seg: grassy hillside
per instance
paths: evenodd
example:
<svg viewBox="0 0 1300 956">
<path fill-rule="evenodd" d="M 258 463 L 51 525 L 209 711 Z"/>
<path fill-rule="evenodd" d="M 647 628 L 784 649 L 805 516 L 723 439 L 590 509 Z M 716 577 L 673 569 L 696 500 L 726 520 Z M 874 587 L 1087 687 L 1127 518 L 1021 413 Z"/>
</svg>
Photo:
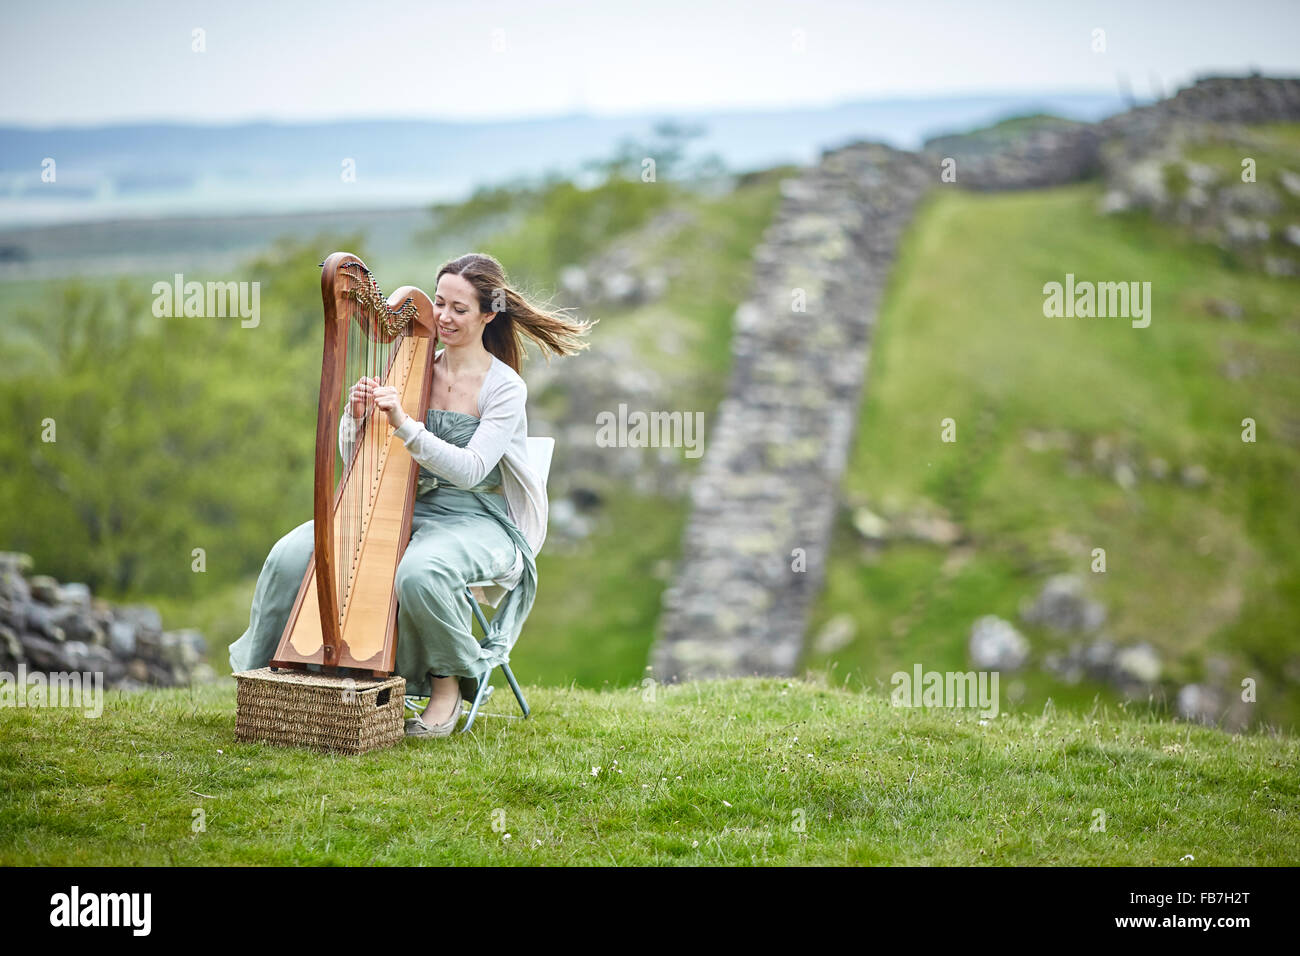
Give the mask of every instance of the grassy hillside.
<svg viewBox="0 0 1300 956">
<path fill-rule="evenodd" d="M 1300 511 L 1295 489 L 1300 463 L 1300 309 L 1294 281 L 1238 270 L 1226 256 L 1142 215 L 1107 218 L 1095 212 L 1100 184 L 998 196 L 937 189 L 909 231 L 880 320 L 845 490 L 849 503 L 881 514 L 945 514 L 963 530 L 965 540 L 953 547 L 897 540 L 879 551 L 865 546 L 845 510 L 836 529 L 828 584 L 811 632 L 839 614 L 857 622 L 854 639 L 836 652 L 809 652 L 808 663 L 870 685 L 920 661 L 929 670 L 965 669 L 971 623 L 992 613 L 1016 622 L 1021 602 L 1036 596 L 1048 574 L 1076 572 L 1109 610 L 1108 634 L 1120 646 L 1149 641 L 1161 654 L 1166 693 L 1219 665 L 1232 689 L 1246 676 L 1258 680 L 1258 719 L 1295 727 L 1300 717 L 1300 562 L 1294 546 Z M 1152 282 L 1152 324 L 1140 330 L 1121 318 L 1044 318 L 1044 282 L 1078 280 Z M 1080 707 L 1116 697 L 1099 683 L 1067 684 L 1041 672 L 1044 655 L 1064 649 L 1069 639 L 1031 628 L 1032 667 L 1010 691 L 1032 713 L 1047 699 Z M 1240 322 L 1216 315 L 1225 299 L 1242 306 Z M 1242 419 L 1257 421 L 1258 442 L 1242 443 Z M 1092 573 L 1092 549 L 1106 549 L 1107 572 Z M 957 442 L 940 441 L 944 418 L 957 422 Z"/>
<path fill-rule="evenodd" d="M 390 750 L 350 758 L 234 741 L 234 682 L 190 690 L 108 696 L 102 718 L 91 721 L 70 710 L 0 708 L 0 865 L 416 864 L 886 864 L 1293 865 L 1300 861 L 1300 749 L 1294 739 L 1225 732 L 1155 720 L 1102 706 L 1077 716 L 1054 710 L 983 720 L 973 711 L 894 709 L 886 698 L 814 682 L 748 679 L 597 691 L 558 687 L 527 688 L 534 715 L 527 721 L 485 717 L 472 733 L 440 740 L 406 741 Z M 490 710 L 514 708 L 501 689 Z"/>
</svg>

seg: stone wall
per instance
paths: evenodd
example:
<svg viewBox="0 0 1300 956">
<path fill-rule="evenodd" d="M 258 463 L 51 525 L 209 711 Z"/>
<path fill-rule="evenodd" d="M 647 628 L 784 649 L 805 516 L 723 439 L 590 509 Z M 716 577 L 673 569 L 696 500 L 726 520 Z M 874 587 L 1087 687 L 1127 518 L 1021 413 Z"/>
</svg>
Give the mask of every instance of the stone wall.
<svg viewBox="0 0 1300 956">
<path fill-rule="evenodd" d="M 932 176 L 918 156 L 865 142 L 825 153 L 819 163 L 783 185 L 784 201 L 757 252 L 754 292 L 735 314 L 731 380 L 691 490 L 692 506 L 682 560 L 666 593 L 651 667 L 659 680 L 751 673 L 789 674 L 797 662 L 810 603 L 821 589 L 838 485 L 853 437 L 877 303 L 893 261 L 897 240 Z M 806 568 L 795 571 L 796 551 L 805 555 Z M 802 312 L 795 301 L 800 293 L 806 298 Z"/>
<path fill-rule="evenodd" d="M 1094 125 L 1051 118 L 1016 125 L 932 138 L 925 142 L 922 151 L 935 167 L 944 157 L 955 160 L 956 182 L 964 187 L 983 190 L 1037 188 L 1073 182 L 1101 171 L 1103 143 L 1119 143 L 1127 151 L 1145 154 L 1160 146 L 1177 130 L 1206 124 L 1249 123 L 1300 119 L 1300 79 L 1253 77 L 1239 78 L 1210 77 L 1201 79 L 1173 97 L 1108 118 Z"/>
<path fill-rule="evenodd" d="M 785 199 L 756 253 L 754 292 L 734 317 L 732 374 L 691 492 L 692 510 L 674 580 L 666 590 L 650 665 L 657 680 L 794 673 L 802 649 L 810 606 L 821 590 L 840 480 L 854 434 L 878 301 L 894 258 L 896 244 L 925 188 L 939 182 L 942 157 L 957 158 L 957 186 L 978 189 L 1021 189 L 1071 182 L 1098 171 L 1105 149 L 1146 140 L 1163 142 L 1179 127 L 1192 124 L 1300 119 L 1300 79 L 1206 78 L 1172 98 L 1092 125 L 1056 120 L 1008 125 L 999 132 L 933 139 L 916 155 L 865 142 L 824 153 L 819 163 L 783 185 Z M 807 294 L 807 312 L 792 310 L 792 297 L 798 288 Z M 805 555 L 805 571 L 792 568 L 799 551 Z"/>
<path fill-rule="evenodd" d="M 936 171 L 945 159 L 954 163 L 955 182 L 963 187 L 982 190 L 1005 190 L 1049 187 L 1077 181 L 1094 173 L 1098 167 L 1102 133 L 1093 125 L 1045 118 L 1042 122 L 1030 123 L 1012 132 L 1002 132 L 997 129 L 935 138 L 927 141 L 922 151 Z"/>
<path fill-rule="evenodd" d="M 164 631 L 157 610 L 143 605 L 115 606 L 92 595 L 87 585 L 79 583 L 61 584 L 47 575 L 31 575 L 32 563 L 30 555 L 0 552 L 0 670 L 14 675 L 21 663 L 28 673 L 102 673 L 105 686 L 122 688 L 183 685 L 215 676 L 205 659 L 206 644 L 200 632 L 192 630 Z"/>
</svg>

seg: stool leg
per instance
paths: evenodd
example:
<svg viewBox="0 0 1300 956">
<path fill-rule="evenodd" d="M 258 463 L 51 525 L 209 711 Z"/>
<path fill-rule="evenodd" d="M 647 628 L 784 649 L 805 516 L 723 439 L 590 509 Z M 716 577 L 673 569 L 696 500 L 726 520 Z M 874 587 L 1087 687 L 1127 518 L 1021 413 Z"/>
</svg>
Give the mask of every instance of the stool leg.
<svg viewBox="0 0 1300 956">
<path fill-rule="evenodd" d="M 502 664 L 501 667 L 520 705 L 524 717 L 526 718 L 530 715 L 530 710 L 522 692 L 508 664 Z"/>
<path fill-rule="evenodd" d="M 530 715 L 530 709 L 512 672 L 507 664 L 502 664 L 501 667 L 526 719 Z M 488 686 L 491 675 L 490 671 L 479 683 L 479 688 L 468 719 L 461 731 L 465 732 L 470 729 L 484 696 L 485 690 Z M 472 590 L 466 587 L 466 595 L 474 615 L 486 637 L 488 622 L 473 594 Z"/>
<path fill-rule="evenodd" d="M 477 692 L 467 719 L 460 732 L 463 733 L 468 732 L 473 724 L 490 683 L 491 673 L 490 670 L 479 679 Z"/>
</svg>

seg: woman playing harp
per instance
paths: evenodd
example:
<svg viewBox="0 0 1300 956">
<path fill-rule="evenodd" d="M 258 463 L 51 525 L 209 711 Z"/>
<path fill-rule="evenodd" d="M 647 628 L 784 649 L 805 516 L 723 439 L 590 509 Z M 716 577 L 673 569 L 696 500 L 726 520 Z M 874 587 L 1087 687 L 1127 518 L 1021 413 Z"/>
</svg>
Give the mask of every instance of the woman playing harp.
<svg viewBox="0 0 1300 956">
<path fill-rule="evenodd" d="M 524 335 L 552 354 L 569 355 L 590 346 L 578 340 L 591 326 L 532 304 L 509 285 L 501 264 L 491 256 L 470 253 L 442 266 L 437 275 L 433 314 L 441 347 L 435 355 L 428 415 L 424 423 L 412 419 L 401 405 L 397 389 L 365 375 L 353 385 L 338 430 L 343 461 L 366 413 L 384 414 L 420 469 L 409 542 L 393 580 L 398 602 L 396 672 L 406 679 L 408 694 L 430 698 L 424 713 L 407 721 L 408 736 L 446 736 L 455 728 L 464 698 L 474 698 L 479 677 L 507 659 L 536 597 L 536 556 L 546 536 L 548 504 L 545 486 L 529 465 L 527 451 L 526 385 L 520 375 Z M 232 672 L 268 666 L 284 630 L 312 556 L 315 524 L 309 520 L 282 537 L 269 552 L 255 589 L 248 630 L 229 647 Z M 465 586 L 489 580 L 484 599 L 497 609 L 482 646 L 473 636 Z"/>
</svg>

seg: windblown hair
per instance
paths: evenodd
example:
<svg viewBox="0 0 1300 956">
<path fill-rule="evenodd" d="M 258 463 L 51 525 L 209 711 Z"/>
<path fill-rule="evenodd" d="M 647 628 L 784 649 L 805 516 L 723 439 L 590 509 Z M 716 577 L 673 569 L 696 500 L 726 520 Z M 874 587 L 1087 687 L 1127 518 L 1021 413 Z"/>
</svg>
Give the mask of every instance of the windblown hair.
<svg viewBox="0 0 1300 956">
<path fill-rule="evenodd" d="M 568 355 L 590 348 L 590 343 L 580 340 L 596 322 L 571 319 L 567 314 L 572 309 L 557 309 L 535 304 L 510 285 L 503 266 L 495 257 L 486 254 L 470 253 L 444 264 L 437 273 L 435 286 L 444 274 L 458 275 L 470 282 L 477 291 L 481 312 L 498 314 L 483 330 L 483 343 L 486 350 L 508 364 L 517 373 L 521 373 L 524 358 L 523 337 L 532 338 L 549 361 L 549 354 Z"/>
</svg>

